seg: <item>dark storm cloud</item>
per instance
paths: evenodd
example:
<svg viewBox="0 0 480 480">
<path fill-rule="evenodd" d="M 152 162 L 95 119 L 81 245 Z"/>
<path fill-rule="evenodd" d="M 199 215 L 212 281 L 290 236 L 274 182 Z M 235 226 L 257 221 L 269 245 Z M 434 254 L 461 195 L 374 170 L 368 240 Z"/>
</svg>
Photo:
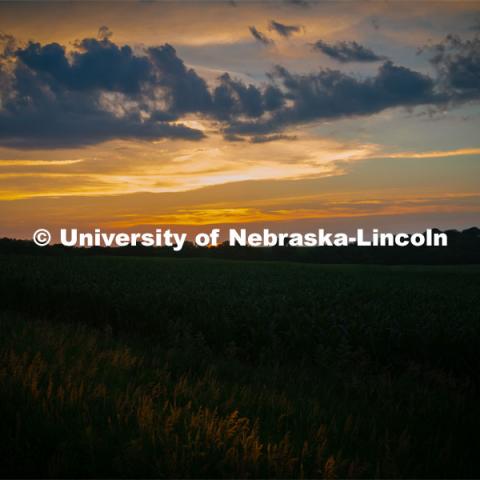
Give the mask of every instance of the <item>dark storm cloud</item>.
<svg viewBox="0 0 480 480">
<path fill-rule="evenodd" d="M 240 81 L 232 79 L 227 72 L 218 78 L 220 84 L 215 88 L 213 97 L 214 107 L 213 113 L 220 118 L 227 119 L 233 116 L 239 116 L 244 115 L 250 117 L 259 117 L 264 113 L 265 109 L 262 93 L 258 88 L 253 85 L 247 85 Z"/>
<path fill-rule="evenodd" d="M 385 60 L 385 58 L 376 54 L 371 50 L 361 45 L 354 41 L 348 41 L 338 42 L 334 44 L 329 44 L 321 40 L 319 40 L 313 44 L 313 49 L 319 51 L 333 59 L 342 63 L 353 62 L 375 62 Z"/>
<path fill-rule="evenodd" d="M 450 92 L 451 96 L 455 99 L 459 100 L 466 99 L 476 99 L 480 98 L 480 36 L 476 35 L 473 39 L 463 40 L 459 37 L 455 35 L 449 35 L 442 42 L 427 48 L 431 55 L 430 61 L 438 73 L 438 80 L 441 86 Z"/>
<path fill-rule="evenodd" d="M 56 43 L 42 45 L 32 42 L 14 52 L 17 61 L 13 71 L 8 71 L 5 60 L 0 65 L 1 100 L 0 121 L 0 142 L 5 145 L 23 148 L 76 146 L 100 142 L 116 138 L 134 138 L 150 140 L 160 138 L 182 138 L 196 140 L 203 137 L 202 132 L 177 124 L 169 123 L 185 111 L 205 110 L 202 93 L 207 92 L 207 104 L 210 97 L 204 81 L 187 69 L 180 60 L 175 64 L 176 55 L 168 45 L 137 56 L 129 46 L 118 46 L 109 40 L 109 30 L 100 29 L 100 39 L 85 39 L 78 43 L 74 52 L 68 55 L 64 47 Z M 168 106 L 164 111 L 159 111 L 151 102 L 157 88 L 163 89 L 164 99 Z M 110 109 L 106 106 L 109 102 L 108 95 L 122 95 L 110 100 Z M 128 108 L 122 106 L 123 102 L 133 104 Z M 182 97 L 178 92 L 179 88 L 184 92 Z"/>
<path fill-rule="evenodd" d="M 294 34 L 302 31 L 302 27 L 299 25 L 286 25 L 272 20 L 269 25 L 269 30 L 271 31 L 275 31 L 280 35 L 286 38 L 288 38 Z"/>
<path fill-rule="evenodd" d="M 178 114 L 182 114 L 192 112 L 203 112 L 208 111 L 211 107 L 212 99 L 205 80 L 199 76 L 193 69 L 187 68 L 182 60 L 178 57 L 174 48 L 168 44 L 158 47 L 152 47 L 148 49 L 150 60 L 155 72 L 155 83 L 159 86 L 164 87 L 168 95 L 170 107 L 170 111 Z"/>
<path fill-rule="evenodd" d="M 92 144 L 118 138 L 132 138 L 150 140 L 164 137 L 196 140 L 202 138 L 203 133 L 180 125 L 171 125 L 160 120 L 153 116 L 149 119 L 143 119 L 138 111 L 128 112 L 118 116 L 102 108 L 95 93 L 62 89 L 51 90 L 48 84 L 40 80 L 31 70 L 20 64 L 15 71 L 15 95 L 4 100 L 4 107 L 0 112 L 0 141 L 2 145 L 20 148 L 54 148 Z"/>
<path fill-rule="evenodd" d="M 274 41 L 261 32 L 254 26 L 249 26 L 249 30 L 255 40 L 266 46 L 275 44 L 274 43 Z"/>
<path fill-rule="evenodd" d="M 171 125 L 167 123 L 142 121 L 138 116 L 133 115 L 121 119 L 102 111 L 83 113 L 79 116 L 54 111 L 40 111 L 30 114 L 23 115 L 0 113 L 0 143 L 4 146 L 19 148 L 57 148 L 79 146 L 98 143 L 119 138 L 126 139 L 153 140 L 161 138 L 199 140 L 204 136 L 200 131 L 194 130 L 181 125 Z"/>
<path fill-rule="evenodd" d="M 64 47 L 56 43 L 52 43 L 42 46 L 38 43 L 30 42 L 26 48 L 17 50 L 16 55 L 24 64 L 39 75 L 49 77 L 60 85 L 71 90 L 86 90 L 99 89 L 122 92 L 130 94 L 139 92 L 142 84 L 150 79 L 152 72 L 151 65 L 147 58 L 135 56 L 130 46 L 119 47 L 107 38 L 100 40 L 91 38 L 83 40 L 77 45 L 78 49 L 68 58 Z"/>
<path fill-rule="evenodd" d="M 288 103 L 273 113 L 270 118 L 255 122 L 249 121 L 232 122 L 226 132 L 234 134 L 265 134 L 279 130 L 288 125 L 352 116 L 374 114 L 387 108 L 399 106 L 411 106 L 441 102 L 444 98 L 434 92 L 434 81 L 429 77 L 404 67 L 394 65 L 392 62 L 385 62 L 379 69 L 376 76 L 362 80 L 336 70 L 322 70 L 316 74 L 302 75 L 292 73 L 283 67 L 277 66 L 271 77 L 281 84 L 284 98 Z"/>
<path fill-rule="evenodd" d="M 198 139 L 203 137 L 202 132 L 177 124 L 185 114 L 194 113 L 229 123 L 234 118 L 259 118 L 266 112 L 281 108 L 284 94 L 277 88 L 270 85 L 261 90 L 257 87 L 232 78 L 227 73 L 220 76 L 215 87 L 210 90 L 205 80 L 179 58 L 174 48 L 169 44 L 148 48 L 136 54 L 129 46 L 118 46 L 110 40 L 111 33 L 106 26 L 99 30 L 99 39 L 84 39 L 76 45 L 77 49 L 69 55 L 64 47 L 56 43 L 43 45 L 31 42 L 22 48 L 17 48 L 11 53 L 17 60 L 14 70 L 7 73 L 5 57 L 0 65 L 1 104 L 0 117 L 0 142 L 5 145 L 24 147 L 62 147 L 101 142 L 115 138 L 137 138 L 141 139 L 172 138 Z M 11 38 L 4 37 L 7 42 L 11 46 Z"/>
<path fill-rule="evenodd" d="M 25 148 L 77 146 L 119 138 L 132 138 L 150 140 L 165 138 L 202 139 L 203 133 L 180 124 L 185 115 L 194 114 L 216 122 L 219 131 L 230 141 L 246 140 L 256 143 L 293 138 L 282 131 L 289 127 L 309 122 L 375 114 L 391 107 L 437 106 L 476 100 L 480 97 L 480 40 L 476 37 L 467 41 L 451 35 L 441 43 L 429 47 L 431 64 L 435 67 L 436 77 L 431 77 L 388 61 L 382 62 L 374 76 L 362 78 L 336 70 L 322 69 L 315 73 L 300 74 L 279 66 L 267 75 L 267 80 L 262 86 L 245 83 L 226 73 L 218 77 L 214 85 L 210 85 L 193 69 L 186 66 L 170 44 L 134 50 L 127 45 L 119 46 L 111 40 L 111 33 L 106 27 L 100 29 L 97 39 L 90 38 L 80 41 L 70 54 L 61 44 L 53 43 L 42 45 L 33 41 L 20 48 L 13 38 L 3 35 L 0 39 L 3 46 L 0 52 L 0 144 Z"/>
<path fill-rule="evenodd" d="M 277 86 L 272 85 L 268 85 L 264 90 L 263 95 L 264 106 L 266 111 L 273 111 L 278 109 L 284 105 L 285 101 L 285 96 L 281 89 Z"/>
</svg>

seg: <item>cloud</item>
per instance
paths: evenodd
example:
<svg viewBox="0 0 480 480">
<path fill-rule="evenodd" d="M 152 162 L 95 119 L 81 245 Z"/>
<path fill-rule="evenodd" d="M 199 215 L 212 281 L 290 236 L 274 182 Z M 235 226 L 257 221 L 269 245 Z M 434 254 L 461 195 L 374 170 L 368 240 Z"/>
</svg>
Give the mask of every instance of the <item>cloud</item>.
<svg viewBox="0 0 480 480">
<path fill-rule="evenodd" d="M 134 115 L 124 118 L 118 118 L 106 112 L 98 110 L 82 111 L 78 108 L 74 111 L 67 112 L 53 105 L 47 106 L 34 112 L 17 113 L 9 112 L 0 112 L 0 143 L 4 146 L 19 148 L 58 148 L 99 143 L 116 138 L 131 139 L 156 140 L 160 138 L 173 138 L 196 140 L 203 138 L 203 132 L 184 126 L 152 121 L 142 121 L 138 116 Z"/>
<path fill-rule="evenodd" d="M 157 140 L 163 138 L 198 140 L 203 138 L 205 129 L 190 121 L 192 115 L 205 120 L 228 140 L 237 140 L 243 136 L 252 137 L 249 141 L 271 141 L 281 139 L 277 134 L 290 126 L 345 117 L 371 115 L 393 107 L 438 106 L 475 100 L 479 98 L 480 41 L 478 37 L 464 41 L 455 36 L 448 36 L 443 42 L 429 47 L 431 62 L 437 74 L 433 77 L 385 60 L 373 76 L 362 78 L 336 70 L 326 69 L 304 74 L 291 71 L 280 65 L 268 74 L 263 85 L 247 83 L 224 73 L 211 85 L 192 68 L 188 67 L 170 44 L 133 49 L 130 45 L 115 45 L 108 27 L 101 27 L 97 38 L 86 38 L 76 43 L 72 51 L 57 43 L 41 44 L 32 41 L 20 48 L 12 37 L 2 36 L 3 52 L 0 57 L 0 144 L 23 148 L 50 148 L 93 144 L 115 139 Z M 354 42 L 343 42 L 330 47 L 341 51 L 343 61 L 354 56 L 366 58 L 369 51 Z"/>
<path fill-rule="evenodd" d="M 39 76 L 71 90 L 87 90 L 100 89 L 131 94 L 139 92 L 143 82 L 148 82 L 152 74 L 152 66 L 147 58 L 136 56 L 128 45 L 120 47 L 109 40 L 107 35 L 103 40 L 92 39 L 85 39 L 77 44 L 77 50 L 68 58 L 64 47 L 57 43 L 53 43 L 42 46 L 38 43 L 30 42 L 25 48 L 16 50 L 16 57 Z"/>
<path fill-rule="evenodd" d="M 245 138 L 237 135 L 231 134 L 227 134 L 225 135 L 224 135 L 223 139 L 228 142 L 244 142 L 245 140 Z"/>
<path fill-rule="evenodd" d="M 476 155 L 480 155 L 480 148 L 462 148 L 460 149 L 435 151 L 419 152 L 401 152 L 386 154 L 381 155 L 381 158 L 416 158 L 420 159 L 429 158 L 441 158 L 461 156 Z"/>
<path fill-rule="evenodd" d="M 333 59 L 342 63 L 355 62 L 375 62 L 385 60 L 385 57 L 379 56 L 371 50 L 361 45 L 354 41 L 348 41 L 338 42 L 334 44 L 329 44 L 319 39 L 317 42 L 313 44 L 313 49 L 319 51 Z"/>
<path fill-rule="evenodd" d="M 212 113 L 219 118 L 224 119 L 229 119 L 232 117 L 244 116 L 251 117 L 260 117 L 265 111 L 268 105 L 264 105 L 262 92 L 258 88 L 251 84 L 247 85 L 239 80 L 234 80 L 227 72 L 219 77 L 219 85 L 214 89 L 213 98 L 213 108 Z"/>
<path fill-rule="evenodd" d="M 105 40 L 109 39 L 113 36 L 113 32 L 110 30 L 108 26 L 104 25 L 99 28 L 97 36 L 99 40 Z"/>
<path fill-rule="evenodd" d="M 287 25 L 271 20 L 270 24 L 269 25 L 269 30 L 272 31 L 272 30 L 277 32 L 277 33 L 283 37 L 288 38 L 294 34 L 302 31 L 302 27 L 299 25 Z"/>
<path fill-rule="evenodd" d="M 265 89 L 263 93 L 263 99 L 265 106 L 265 111 L 273 111 L 278 109 L 284 105 L 285 101 L 285 96 L 281 89 L 277 86 L 273 85 L 268 85 Z"/>
<path fill-rule="evenodd" d="M 277 134 L 272 134 L 274 135 L 256 136 L 250 138 L 250 143 L 266 143 L 279 140 L 284 140 L 293 141 L 297 140 L 298 137 L 293 135 Z"/>
<path fill-rule="evenodd" d="M 312 0 L 284 0 L 285 2 L 285 3 L 296 6 L 303 7 L 308 7 L 315 2 Z"/>
<path fill-rule="evenodd" d="M 203 112 L 207 111 L 211 108 L 212 100 L 206 81 L 202 78 L 191 68 L 187 68 L 182 60 L 178 57 L 174 48 L 168 44 L 158 47 L 152 47 L 147 50 L 154 73 L 154 85 L 165 88 L 166 98 L 169 104 L 169 112 L 177 114 L 182 114 L 192 112 Z"/>
<path fill-rule="evenodd" d="M 216 85 L 210 90 L 205 80 L 179 58 L 174 48 L 168 44 L 147 48 L 135 53 L 130 46 L 117 46 L 111 39 L 112 34 L 105 26 L 99 30 L 99 39 L 88 38 L 77 42 L 75 51 L 67 53 L 65 47 L 57 43 L 43 45 L 33 42 L 12 51 L 11 37 L 5 38 L 11 56 L 15 57 L 15 68 L 8 71 L 6 57 L 0 64 L 0 82 L 2 87 L 0 117 L 0 140 L 1 144 L 23 148 L 49 148 L 91 144 L 118 138 L 135 138 L 149 140 L 165 138 L 201 139 L 204 135 L 201 131 L 179 124 L 185 115 L 198 114 L 216 121 L 230 122 L 234 118 L 256 118 L 283 106 L 283 93 L 271 84 L 262 89 L 233 78 L 226 73 L 218 77 Z"/>
<path fill-rule="evenodd" d="M 0 32 L 0 58 L 4 59 L 13 56 L 16 48 L 16 42 L 14 37 L 10 35 Z"/>
<path fill-rule="evenodd" d="M 90 38 L 78 42 L 74 51 L 68 55 L 64 46 L 54 43 L 43 45 L 31 41 L 24 48 L 17 48 L 13 54 L 16 60 L 14 68 L 4 59 L 0 64 L 0 80 L 2 85 L 0 117 L 0 142 L 4 145 L 26 148 L 52 148 L 70 145 L 82 145 L 101 142 L 116 138 L 135 138 L 149 140 L 161 138 L 182 138 L 196 140 L 205 136 L 199 131 L 171 121 L 176 121 L 179 114 L 187 111 L 206 110 L 210 99 L 206 83 L 192 71 L 186 68 L 170 46 L 151 49 L 144 55 L 136 55 L 129 46 L 118 46 L 111 41 L 109 31 L 101 29 L 102 40 Z M 159 102 L 164 104 L 163 111 L 156 111 Z"/>
<path fill-rule="evenodd" d="M 255 39 L 256 40 L 265 46 L 273 45 L 274 41 L 261 32 L 254 26 L 249 26 L 249 30 L 252 35 Z"/>
<path fill-rule="evenodd" d="M 425 106 L 446 108 L 449 104 L 456 104 L 480 100 L 480 37 L 466 40 L 450 35 L 442 42 L 429 48 L 434 53 L 430 60 L 438 74 L 433 77 L 406 67 L 395 64 L 389 60 L 382 62 L 374 76 L 362 78 L 336 70 L 322 69 L 316 73 L 302 74 L 293 72 L 282 66 L 277 65 L 269 75 L 271 85 L 260 92 L 265 106 L 270 95 L 275 100 L 274 107 L 268 113 L 253 120 L 247 120 L 240 118 L 232 118 L 225 130 L 225 134 L 240 135 L 266 135 L 280 131 L 289 126 L 324 120 L 332 120 L 347 117 L 373 115 L 389 108 Z"/>
<path fill-rule="evenodd" d="M 441 42 L 425 48 L 431 54 L 430 61 L 436 70 L 438 75 L 440 86 L 449 91 L 451 96 L 457 100 L 474 99 L 478 99 L 480 95 L 480 35 L 468 40 L 463 40 L 456 35 L 449 35 Z"/>
<path fill-rule="evenodd" d="M 374 77 L 363 80 L 336 70 L 322 70 L 317 73 L 303 75 L 292 73 L 284 67 L 278 66 L 272 74 L 272 79 L 281 84 L 284 98 L 288 101 L 283 107 L 278 109 L 268 118 L 253 122 L 244 121 L 232 122 L 227 132 L 233 134 L 265 134 L 277 131 L 288 125 L 304 123 L 319 120 L 329 120 L 342 117 L 374 114 L 391 107 L 408 106 L 436 103 L 446 99 L 434 92 L 435 82 L 429 77 L 404 67 L 398 66 L 389 61 L 381 65 Z"/>
</svg>

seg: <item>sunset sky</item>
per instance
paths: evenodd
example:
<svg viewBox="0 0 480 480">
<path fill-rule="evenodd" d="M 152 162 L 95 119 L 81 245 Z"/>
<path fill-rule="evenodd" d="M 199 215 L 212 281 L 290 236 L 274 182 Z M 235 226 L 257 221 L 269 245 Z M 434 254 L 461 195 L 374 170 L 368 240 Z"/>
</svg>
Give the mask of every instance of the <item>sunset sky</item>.
<svg viewBox="0 0 480 480">
<path fill-rule="evenodd" d="M 36 228 L 78 227 L 117 230 L 147 230 L 159 226 L 175 226 L 177 230 L 197 231 L 208 225 L 246 225 L 303 231 L 322 226 L 337 229 L 378 227 L 391 230 L 421 230 L 429 227 L 462 228 L 480 224 L 480 2 L 316 2 L 305 0 L 254 2 L 240 1 L 157 2 L 0 2 L 0 237 L 30 238 Z"/>
</svg>

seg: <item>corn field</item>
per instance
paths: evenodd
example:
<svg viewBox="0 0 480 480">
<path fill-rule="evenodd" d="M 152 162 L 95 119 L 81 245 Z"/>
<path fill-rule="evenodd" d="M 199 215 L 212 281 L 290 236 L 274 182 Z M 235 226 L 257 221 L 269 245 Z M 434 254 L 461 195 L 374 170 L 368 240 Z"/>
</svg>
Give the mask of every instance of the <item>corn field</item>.
<svg viewBox="0 0 480 480">
<path fill-rule="evenodd" d="M 479 477 L 477 458 L 480 411 L 478 406 L 480 326 L 480 267 L 398 267 L 332 266 L 181 259 L 77 257 L 34 257 L 13 255 L 0 258 L 2 303 L 0 318 L 0 393 L 2 453 L 0 472 L 1 477 L 57 477 L 266 478 Z"/>
</svg>

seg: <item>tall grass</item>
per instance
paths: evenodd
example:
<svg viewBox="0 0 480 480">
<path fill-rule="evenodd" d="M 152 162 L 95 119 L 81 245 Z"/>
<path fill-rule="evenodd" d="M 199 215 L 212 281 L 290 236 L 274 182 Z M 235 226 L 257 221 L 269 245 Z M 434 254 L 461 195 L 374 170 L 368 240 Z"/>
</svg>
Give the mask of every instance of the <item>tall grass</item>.
<svg viewBox="0 0 480 480">
<path fill-rule="evenodd" d="M 479 427 L 478 372 L 474 347 L 478 345 L 478 304 L 474 300 L 479 277 L 474 270 L 436 269 L 330 268 L 290 265 L 231 264 L 224 262 L 181 262 L 126 259 L 7 258 L 0 276 L 5 313 L 0 315 L 0 432 L 3 443 L 0 476 L 230 477 L 476 477 L 479 472 L 476 460 Z"/>
</svg>

